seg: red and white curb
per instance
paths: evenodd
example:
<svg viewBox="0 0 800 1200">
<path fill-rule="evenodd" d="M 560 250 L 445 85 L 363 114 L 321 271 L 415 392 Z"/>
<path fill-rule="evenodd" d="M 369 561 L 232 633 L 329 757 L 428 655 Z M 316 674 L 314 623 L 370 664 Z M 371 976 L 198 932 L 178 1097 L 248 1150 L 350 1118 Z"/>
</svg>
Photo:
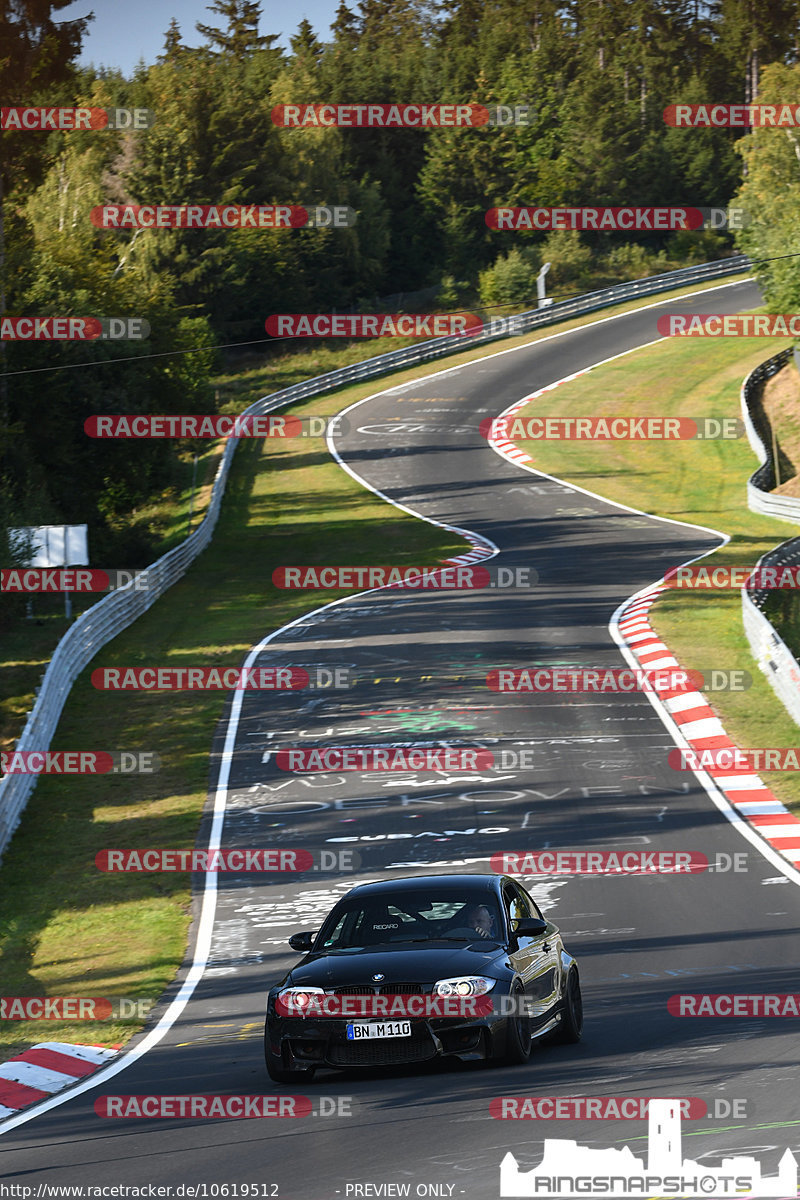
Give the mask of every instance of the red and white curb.
<svg viewBox="0 0 800 1200">
<path fill-rule="evenodd" d="M 495 556 L 497 550 L 493 549 L 475 535 L 470 533 L 463 534 L 473 546 L 473 550 L 465 554 L 445 559 L 443 562 L 449 564 L 464 565 L 479 562 Z"/>
<path fill-rule="evenodd" d="M 117 1054 L 119 1050 L 90 1045 L 80 1045 L 58 1042 L 43 1042 L 32 1047 L 16 1058 L 0 1063 L 0 1119 L 11 1116 L 30 1105 L 47 1098 L 93 1073 Z"/>
<path fill-rule="evenodd" d="M 757 775 L 731 775 L 719 768 L 704 768 L 705 772 L 733 809 L 770 847 L 796 868 L 800 867 L 800 820 L 791 813 Z M 662 716 L 675 727 L 678 738 L 693 750 L 736 748 L 717 715 L 701 692 L 654 690 Z M 625 646 L 643 668 L 681 667 L 666 644 L 659 639 L 648 620 L 649 610 L 662 592 L 669 590 L 662 581 L 639 593 L 620 609 L 616 619 L 616 627 Z M 605 363 L 597 363 L 534 392 L 513 404 L 492 421 L 488 443 L 502 457 L 549 479 L 557 478 L 530 466 L 532 458 L 508 439 L 507 421 L 535 398 Z M 600 496 L 574 484 L 567 484 L 574 490 L 632 512 L 640 513 L 670 524 L 684 524 L 668 518 L 662 518 Z"/>
<path fill-rule="evenodd" d="M 800 820 L 791 813 L 756 774 L 732 775 L 723 768 L 706 767 L 707 772 L 732 806 L 775 849 L 796 866 L 800 864 Z M 702 693 L 653 688 L 689 747 L 695 751 L 736 747 Z M 618 619 L 618 629 L 628 647 L 643 668 L 656 670 L 680 665 L 654 631 L 648 619 L 649 610 L 660 594 L 669 589 L 658 583 L 640 595 L 623 609 Z"/>
<path fill-rule="evenodd" d="M 517 464 L 527 464 L 533 461 L 530 455 L 521 449 L 508 435 L 508 422 L 520 411 L 529 405 L 529 403 L 544 394 L 591 371 L 594 367 L 588 367 L 567 376 L 530 394 L 503 411 L 501 416 L 492 420 L 489 441 L 493 448 L 505 458 Z"/>
</svg>

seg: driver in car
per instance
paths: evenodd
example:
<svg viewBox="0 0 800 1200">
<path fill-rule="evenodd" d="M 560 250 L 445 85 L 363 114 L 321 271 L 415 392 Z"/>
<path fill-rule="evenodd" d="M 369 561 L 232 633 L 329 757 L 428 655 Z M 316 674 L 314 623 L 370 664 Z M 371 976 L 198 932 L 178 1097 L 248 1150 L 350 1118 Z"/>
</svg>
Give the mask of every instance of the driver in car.
<svg viewBox="0 0 800 1200">
<path fill-rule="evenodd" d="M 472 929 L 482 938 L 492 938 L 494 930 L 494 919 L 489 910 L 485 905 L 479 905 L 470 908 L 466 915 L 467 924 Z"/>
</svg>

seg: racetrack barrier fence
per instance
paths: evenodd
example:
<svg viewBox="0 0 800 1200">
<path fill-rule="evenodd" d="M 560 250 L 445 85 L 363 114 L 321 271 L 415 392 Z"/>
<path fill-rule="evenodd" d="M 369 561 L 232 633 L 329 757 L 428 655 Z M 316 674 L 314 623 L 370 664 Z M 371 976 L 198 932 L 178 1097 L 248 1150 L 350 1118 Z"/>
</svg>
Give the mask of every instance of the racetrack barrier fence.
<svg viewBox="0 0 800 1200">
<path fill-rule="evenodd" d="M 126 589 L 109 593 L 79 616 L 59 642 L 45 672 L 35 702 L 15 747 L 16 751 L 48 750 L 74 680 L 104 646 L 141 616 L 181 577 L 210 541 L 215 528 L 238 438 L 230 437 L 226 445 L 214 479 L 208 511 L 199 525 L 186 539 L 147 568 L 148 590 Z M 294 402 L 501 339 L 522 334 L 630 300 L 718 278 L 747 273 L 752 268 L 748 257 L 739 255 L 605 288 L 514 316 L 514 332 L 485 332 L 472 337 L 454 336 L 430 340 L 387 353 L 304 381 L 258 400 L 244 410 L 245 414 L 264 414 Z M 35 775 L 11 774 L 0 779 L 0 860 L 39 777 Z"/>
</svg>

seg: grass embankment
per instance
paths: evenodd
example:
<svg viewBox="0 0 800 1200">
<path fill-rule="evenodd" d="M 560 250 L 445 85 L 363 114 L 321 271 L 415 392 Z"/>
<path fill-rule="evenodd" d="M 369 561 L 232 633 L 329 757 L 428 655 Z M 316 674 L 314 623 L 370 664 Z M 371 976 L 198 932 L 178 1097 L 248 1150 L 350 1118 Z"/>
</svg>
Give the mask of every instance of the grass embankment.
<svg viewBox="0 0 800 1200">
<path fill-rule="evenodd" d="M 19 736 L 35 700 L 35 692 L 56 645 L 68 628 L 62 596 L 43 595 L 33 597 L 34 621 L 17 621 L 0 613 L 0 751 L 11 749 Z M 259 397 L 273 393 L 310 378 L 412 344 L 413 338 L 384 340 L 318 343 L 309 347 L 266 356 L 254 350 L 237 351 L 231 360 L 236 365 L 214 380 L 221 413 L 238 413 Z M 178 484 L 128 516 L 130 525 L 156 541 L 158 548 L 153 560 L 170 549 L 187 535 L 194 463 L 187 452 L 180 465 Z M 498 349 L 546 337 L 598 319 L 651 304 L 663 299 L 719 286 L 743 278 L 734 276 L 615 306 L 529 335 L 496 343 Z M 192 529 L 204 515 L 221 450 L 221 443 L 213 443 L 199 456 Z M 90 594 L 73 597 L 74 618 L 96 601 Z M 424 365 L 403 377 L 423 375 L 447 365 L 441 360 Z M 488 353 L 485 348 L 445 360 L 449 364 Z M 364 395 L 381 387 L 378 379 L 358 394 Z M 92 563 L 96 566 L 118 565 L 127 567 L 147 565 Z M 16 596 L 12 602 L 21 612 L 23 601 Z"/>
<path fill-rule="evenodd" d="M 54 749 L 107 748 L 154 750 L 164 765 L 157 775 L 39 780 L 0 871 L 0 996 L 98 996 L 155 999 L 173 978 L 185 951 L 190 915 L 189 878 L 179 875 L 104 875 L 94 867 L 95 854 L 106 847 L 188 847 L 194 843 L 207 791 L 209 748 L 226 699 L 222 693 L 101 693 L 91 687 L 88 674 L 96 667 L 158 664 L 235 666 L 264 634 L 335 595 L 279 592 L 270 582 L 273 568 L 288 563 L 433 563 L 465 549 L 463 543 L 386 505 L 354 482 L 330 460 L 320 438 L 294 442 L 242 443 L 237 451 L 218 527 L 212 543 L 186 575 L 137 622 L 100 652 L 73 687 L 52 744 Z M 219 378 L 223 410 L 239 411 L 260 395 L 386 349 L 375 343 L 339 350 L 313 349 Z M 124 1042 L 137 1023 L 0 1022 L 0 1061 L 41 1040 Z M 306 415 L 331 415 L 364 395 L 493 352 L 484 347 L 413 369 L 386 380 L 373 380 L 293 409 Z M 37 661 L 36 680 L 45 654 L 26 639 L 27 626 L 14 634 L 12 654 L 0 643 L 3 660 Z M 171 529 L 176 541 L 188 510 L 188 488 L 174 505 Z M 549 331 L 501 342 L 497 350 L 552 335 Z M 651 298 L 599 314 L 600 318 L 654 302 Z M 11 699 L 21 712 L 32 704 L 32 692 Z M 558 331 L 599 318 L 597 314 L 559 326 Z M 212 461 L 199 477 L 208 483 Z"/>
<path fill-rule="evenodd" d="M 790 523 L 756 515 L 747 509 L 745 483 L 757 464 L 745 437 L 735 441 L 617 442 L 566 442 L 520 441 L 536 467 L 610 499 L 659 515 L 716 529 L 731 535 L 731 542 L 703 560 L 704 565 L 753 565 L 762 554 L 793 533 Z M 518 414 L 523 420 L 528 416 L 739 416 L 739 389 L 746 373 L 786 343 L 765 345 L 764 339 L 724 339 L 682 340 L 675 338 L 625 356 L 539 397 Z M 745 669 L 753 677 L 752 687 L 742 692 L 726 691 L 709 694 L 709 700 L 740 747 L 797 746 L 798 729 L 754 663 L 743 629 L 739 591 L 668 592 L 651 610 L 652 624 L 683 666 L 705 671 L 712 667 Z M 800 779 L 791 773 L 765 772 L 762 778 L 787 805 L 800 812 Z"/>
<path fill-rule="evenodd" d="M 49 995 L 157 998 L 174 974 L 185 952 L 190 906 L 189 879 L 184 875 L 107 875 L 94 867 L 95 853 L 107 847 L 188 847 L 193 845 L 207 792 L 209 747 L 225 701 L 224 693 L 106 693 L 93 690 L 86 670 L 74 686 L 53 743 L 54 749 L 115 748 L 156 751 L 163 769 L 151 776 L 41 778 L 7 851 L 0 874 L 0 995 Z M 162 665 L 238 666 L 251 646 L 270 630 L 338 593 L 281 592 L 270 583 L 273 568 L 288 563 L 434 563 L 465 548 L 462 540 L 397 511 L 358 486 L 330 460 L 319 438 L 282 444 L 246 443 L 239 447 L 215 539 L 182 581 L 97 656 L 91 666 Z M 50 1021 L 43 1023 L 3 1022 L 0 1057 L 7 1057 L 42 1039 L 112 1043 L 126 1040 L 132 1025 L 106 1022 L 88 1027 Z M 304 412 L 331 414 L 343 406 L 339 396 L 304 408 Z"/>
<path fill-rule="evenodd" d="M 800 374 L 793 360 L 767 383 L 764 394 L 764 408 L 776 436 L 779 449 L 779 461 L 785 464 L 787 459 L 791 462 L 793 469 L 774 490 L 774 494 L 800 498 Z M 764 611 L 796 658 L 800 658 L 800 604 L 795 590 L 776 590 L 768 598 Z M 795 528 L 794 537 L 800 532 Z"/>
</svg>

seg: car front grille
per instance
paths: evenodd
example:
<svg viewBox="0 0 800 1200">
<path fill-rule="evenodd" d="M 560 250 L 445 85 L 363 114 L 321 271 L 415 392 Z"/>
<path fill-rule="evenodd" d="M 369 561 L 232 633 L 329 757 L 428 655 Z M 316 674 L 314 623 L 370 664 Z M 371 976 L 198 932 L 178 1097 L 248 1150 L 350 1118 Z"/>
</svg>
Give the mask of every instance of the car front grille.
<svg viewBox="0 0 800 1200">
<path fill-rule="evenodd" d="M 407 1038 L 368 1039 L 351 1042 L 332 1042 L 328 1048 L 328 1061 L 335 1066 L 385 1066 L 400 1065 L 423 1061 L 434 1057 L 436 1053 L 436 1046 L 425 1026 L 412 1026 L 412 1036 Z"/>
<path fill-rule="evenodd" d="M 418 983 L 392 983 L 383 985 L 359 984 L 334 987 L 331 992 L 336 995 L 417 995 L 423 993 L 423 986 Z"/>
</svg>

